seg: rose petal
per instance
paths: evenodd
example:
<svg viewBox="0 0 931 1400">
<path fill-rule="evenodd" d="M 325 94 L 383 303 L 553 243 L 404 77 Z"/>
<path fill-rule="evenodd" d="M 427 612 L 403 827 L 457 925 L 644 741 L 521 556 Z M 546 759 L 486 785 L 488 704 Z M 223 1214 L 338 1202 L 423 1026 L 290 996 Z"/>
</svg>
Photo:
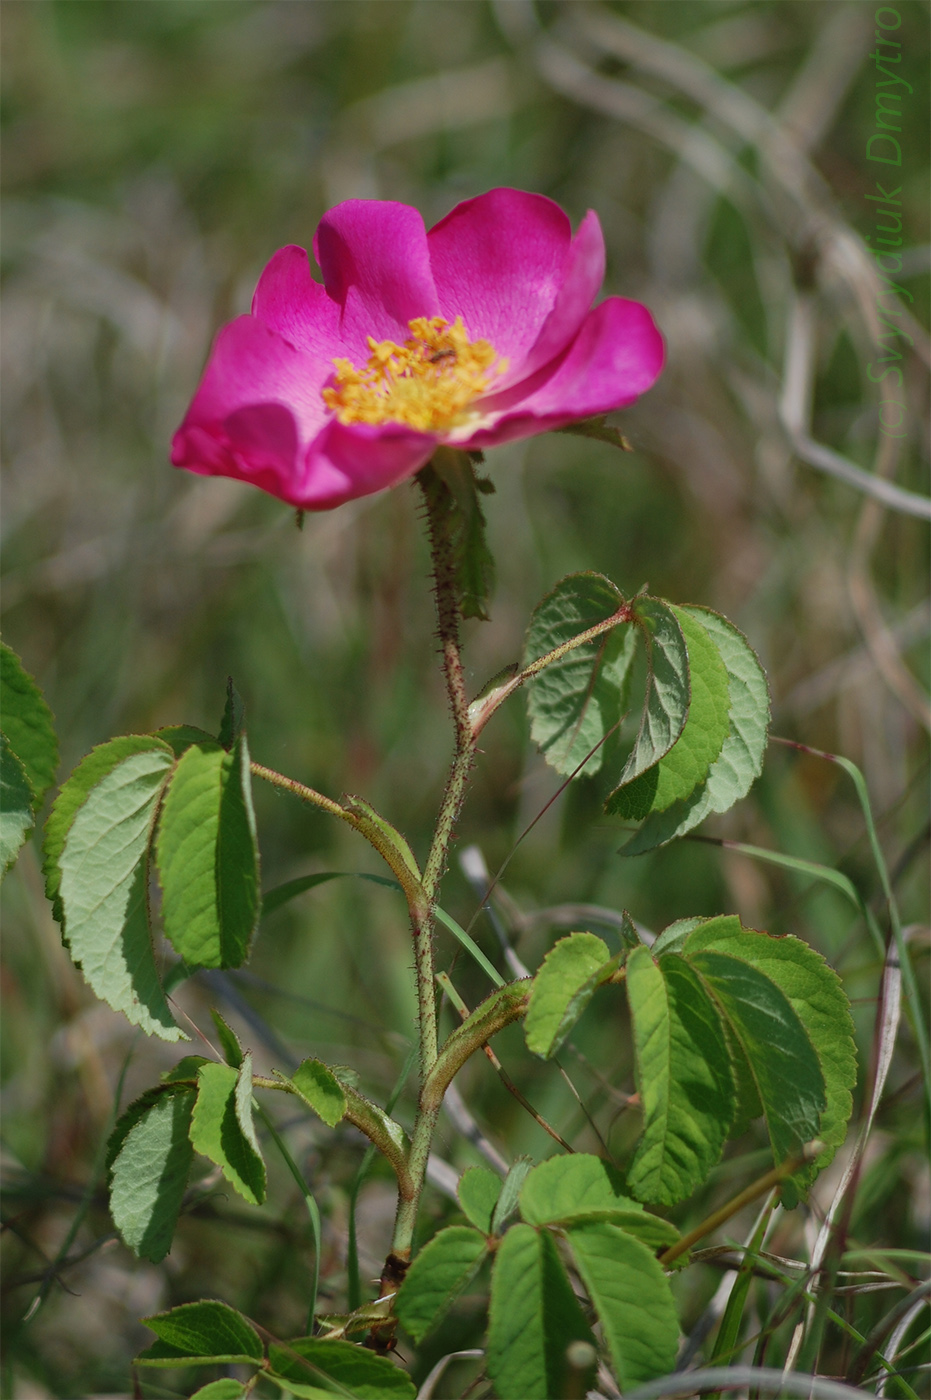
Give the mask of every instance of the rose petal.
<svg viewBox="0 0 931 1400">
<path fill-rule="evenodd" d="M 607 299 L 590 313 L 572 345 L 560 361 L 539 371 L 530 381 L 483 400 L 481 406 L 486 412 L 502 414 L 496 422 L 479 430 L 460 445 L 479 448 L 552 429 L 588 417 L 604 414 L 628 405 L 651 387 L 663 367 L 664 341 L 645 305 L 617 297 Z"/>
<path fill-rule="evenodd" d="M 316 386 L 326 369 L 252 316 L 242 316 L 219 332 L 203 376 L 187 414 L 172 443 L 172 463 L 201 474 L 228 475 L 245 479 L 288 501 L 306 447 L 324 426 L 327 411 Z"/>
<path fill-rule="evenodd" d="M 307 451 L 301 483 L 287 499 L 292 503 L 308 510 L 330 509 L 347 501 L 388 488 L 413 475 L 429 460 L 437 445 L 437 438 L 396 424 L 375 425 L 361 424 L 344 425 L 333 418 Z"/>
<path fill-rule="evenodd" d="M 367 338 L 388 339 L 401 343 L 409 336 L 408 322 L 416 317 L 438 315 L 439 307 L 422 217 L 416 209 L 397 203 L 384 201 L 349 200 L 329 211 L 321 220 L 314 241 L 314 252 L 322 271 L 328 296 L 341 307 L 339 331 L 346 355 L 358 364 L 368 358 Z"/>
<path fill-rule="evenodd" d="M 328 294 L 324 286 L 313 278 L 306 249 L 290 244 L 275 253 L 262 273 L 252 301 L 252 315 L 275 331 L 292 345 L 323 362 L 327 367 L 324 379 L 332 373 L 334 358 L 348 353 L 340 331 L 340 306 Z"/>
<path fill-rule="evenodd" d="M 563 352 L 580 330 L 603 283 L 605 271 L 605 245 L 600 223 L 594 211 L 588 211 L 572 241 L 570 248 L 563 282 L 557 294 L 555 303 L 522 365 L 506 374 L 501 381 L 501 387 L 524 379 Z"/>
<path fill-rule="evenodd" d="M 567 276 L 572 238 L 570 222 L 560 207 L 546 197 L 510 189 L 496 189 L 458 205 L 426 235 L 442 314 L 451 321 L 461 315 L 471 339 L 487 338 L 500 355 L 509 359 L 509 378 L 519 373 L 554 306 Z"/>
</svg>

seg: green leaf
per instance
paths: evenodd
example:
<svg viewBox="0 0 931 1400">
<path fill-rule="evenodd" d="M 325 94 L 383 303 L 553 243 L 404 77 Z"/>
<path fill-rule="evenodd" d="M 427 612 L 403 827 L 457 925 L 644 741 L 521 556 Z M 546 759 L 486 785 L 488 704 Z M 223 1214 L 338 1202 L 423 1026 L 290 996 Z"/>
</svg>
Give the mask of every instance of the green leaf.
<svg viewBox="0 0 931 1400">
<path fill-rule="evenodd" d="M 576 1299 L 550 1233 L 519 1223 L 507 1232 L 494 1256 L 486 1356 L 488 1371 L 500 1400 L 563 1400 L 569 1368 L 567 1353 L 574 1342 L 593 1343 L 593 1336 Z M 577 1393 L 584 1394 L 594 1382 L 593 1369 Z"/>
<path fill-rule="evenodd" d="M 182 1081 L 189 1083 L 192 1087 L 196 1087 L 197 1075 L 202 1064 L 211 1063 L 206 1057 L 199 1055 L 184 1056 L 173 1068 L 161 1075 L 161 1084 L 168 1084 Z"/>
<path fill-rule="evenodd" d="M 171 1090 L 166 1087 L 142 1107 L 123 1135 L 110 1170 L 110 1208 L 115 1225 L 126 1244 L 140 1257 L 159 1263 L 169 1251 L 177 1219 L 183 1200 L 193 1156 L 189 1133 L 194 1096 L 191 1090 Z"/>
<path fill-rule="evenodd" d="M 71 955 L 95 993 L 145 1031 L 170 1041 L 188 1038 L 173 1021 L 156 966 L 148 915 L 148 855 L 152 829 L 165 778 L 173 762 L 170 750 L 149 740 L 149 748 L 124 758 L 93 786 L 73 815 L 56 868 L 60 874 L 58 893 Z"/>
<path fill-rule="evenodd" d="M 667 954 L 656 961 L 644 946 L 630 954 L 627 964 L 627 985 L 636 1057 L 636 1080 L 643 1108 L 643 1133 L 628 1176 L 631 1189 L 641 1200 L 671 1205 L 692 1193 L 719 1159 L 735 1113 L 735 1092 L 720 1012 L 689 965 L 677 954 Z"/>
<path fill-rule="evenodd" d="M 166 1312 L 142 1318 L 143 1323 L 156 1333 L 159 1340 L 189 1359 L 187 1364 L 210 1361 L 226 1364 L 261 1362 L 264 1358 L 263 1345 L 256 1331 L 240 1313 L 219 1301 L 205 1300 L 180 1305 Z M 144 1365 L 148 1356 L 144 1352 L 139 1361 Z"/>
<path fill-rule="evenodd" d="M 569 1226 L 565 1233 L 580 1274 L 600 1320 L 615 1369 L 616 1378 L 622 1390 L 673 1371 L 678 1347 L 679 1327 L 670 1286 L 651 1248 L 608 1221 Z"/>
<path fill-rule="evenodd" d="M 476 1166 L 467 1169 L 459 1180 L 457 1192 L 460 1203 L 464 1212 L 473 1225 L 487 1236 L 492 1233 L 492 1218 L 501 1192 L 502 1182 L 501 1178 L 487 1168 Z"/>
<path fill-rule="evenodd" d="M 38 808 L 46 791 L 54 783 L 59 759 L 57 742 L 52 714 L 36 682 L 23 667 L 19 657 L 4 643 L 0 642 L 0 723 L 11 749 L 23 767 L 32 792 L 34 807 Z"/>
<path fill-rule="evenodd" d="M 494 560 L 487 544 L 485 518 L 479 495 L 492 493 L 495 489 L 489 480 L 477 476 L 472 461 L 459 451 L 439 448 L 428 465 L 418 475 L 431 503 L 430 513 L 433 529 L 442 532 L 452 556 L 455 587 L 462 617 L 488 620 L 490 600 L 494 590 L 495 570 Z"/>
<path fill-rule="evenodd" d="M 529 1225 L 559 1224 L 594 1210 L 625 1210 L 642 1212 L 642 1206 L 625 1192 L 622 1175 L 607 1162 L 591 1154 L 576 1153 L 571 1155 L 554 1156 L 532 1169 L 524 1182 L 520 1194 L 520 1214 Z"/>
<path fill-rule="evenodd" d="M 849 1003 L 838 976 L 817 951 L 795 937 L 774 938 L 767 934 L 742 928 L 738 919 L 715 919 L 700 926 L 688 939 L 688 957 L 702 948 L 728 952 L 754 966 L 782 990 L 805 1029 L 818 1058 L 825 1084 L 826 1104 L 817 1133 L 826 1146 L 816 1160 L 784 1182 L 781 1191 L 783 1203 L 791 1208 L 804 1195 L 817 1173 L 829 1163 L 844 1140 L 853 1105 L 852 1092 L 856 1082 L 857 1060 Z"/>
<path fill-rule="evenodd" d="M 680 953 L 689 934 L 705 921 L 700 917 L 689 917 L 674 921 L 664 929 L 656 939 L 650 950 L 654 959 L 658 958 L 661 954 L 669 952 Z"/>
<path fill-rule="evenodd" d="M 34 811 L 35 796 L 24 767 L 13 751 L 5 734 L 0 732 L 0 874 L 4 873 L 12 864 L 34 825 L 35 820 Z"/>
<path fill-rule="evenodd" d="M 260 916 L 259 865 L 245 734 L 240 736 L 229 754 L 218 745 L 204 743 L 190 747 L 178 762 L 162 806 L 157 845 L 157 861 L 163 893 L 163 917 L 167 938 L 188 965 L 203 967 L 239 967 L 246 958 Z"/>
<path fill-rule="evenodd" d="M 711 766 L 718 757 L 729 730 L 729 694 L 727 673 L 717 648 L 702 625 L 683 609 L 672 607 L 687 644 L 690 700 L 687 720 L 677 741 L 655 766 L 624 786 L 613 812 L 631 817 L 665 811 L 677 801 L 684 801 L 706 780 Z"/>
<path fill-rule="evenodd" d="M 52 903 L 54 916 L 64 932 L 64 914 L 59 893 L 61 877 L 59 862 L 67 836 L 77 812 L 86 800 L 89 792 L 124 759 L 140 753 L 162 752 L 171 757 L 171 747 L 151 735 L 126 735 L 99 745 L 86 755 L 61 787 L 46 822 L 43 846 L 46 895 Z"/>
<path fill-rule="evenodd" d="M 524 1026 L 527 1045 L 532 1052 L 547 1059 L 556 1054 L 587 1006 L 599 985 L 615 968 L 619 959 L 612 959 L 604 942 L 589 932 L 575 932 L 557 941 L 545 958 L 533 981 Z"/>
<path fill-rule="evenodd" d="M 245 1400 L 249 1393 L 243 1383 L 231 1378 L 222 1378 L 222 1379 L 210 1382 L 196 1391 L 190 1400 Z"/>
<path fill-rule="evenodd" d="M 226 700 L 219 733 L 218 741 L 223 748 L 229 751 L 244 732 L 245 722 L 245 706 L 232 681 L 232 677 L 228 677 Z"/>
<path fill-rule="evenodd" d="M 718 755 L 711 765 L 706 778 L 688 795 L 674 801 L 663 811 L 653 810 L 635 835 L 621 849 L 621 854 L 631 856 L 650 850 L 690 831 L 710 814 L 725 812 L 746 794 L 761 771 L 766 746 L 769 718 L 769 694 L 765 676 L 755 655 L 743 635 L 726 619 L 708 609 L 697 607 L 684 607 L 676 610 L 705 630 L 716 648 L 727 673 L 729 728 Z"/>
<path fill-rule="evenodd" d="M 619 785 L 606 799 L 605 808 L 608 813 L 637 820 L 649 811 L 658 783 L 657 764 L 678 740 L 686 724 L 690 702 L 689 665 L 686 641 L 677 616 L 667 603 L 648 597 L 638 597 L 630 604 L 633 617 L 646 642 L 648 671 L 646 691 L 638 736 L 624 768 Z M 626 797 L 624 789 L 649 771 L 653 777 L 638 784 L 634 797 Z"/>
<path fill-rule="evenodd" d="M 160 727 L 151 736 L 169 745 L 177 758 L 181 757 L 191 745 L 205 743 L 212 744 L 214 740 L 212 735 L 197 727 L 185 725 Z"/>
<path fill-rule="evenodd" d="M 191 1123 L 190 1138 L 194 1149 L 220 1167 L 227 1181 L 251 1204 L 261 1204 L 265 1198 L 265 1167 L 251 1122 L 251 1057 L 247 1055 L 239 1071 L 228 1065 L 208 1061 L 199 1069 L 197 1099 Z M 250 1101 L 242 1108 L 243 1084 Z M 248 1083 L 243 1075 L 248 1067 Z"/>
<path fill-rule="evenodd" d="M 395 1301 L 394 1310 L 402 1325 L 417 1344 L 437 1325 L 447 1310 L 473 1279 L 487 1254 L 487 1241 L 483 1235 L 467 1226 L 452 1226 L 438 1232 L 414 1258 Z"/>
<path fill-rule="evenodd" d="M 605 442 L 627 453 L 633 450 L 627 439 L 621 434 L 619 429 L 609 424 L 605 415 L 601 415 L 571 423 L 555 430 L 562 433 L 584 437 Z"/>
<path fill-rule="evenodd" d="M 619 722 L 625 703 L 627 681 L 635 647 L 635 629 L 620 625 L 571 650 L 544 668 L 534 679 L 527 694 L 532 737 L 552 767 L 561 774 L 570 774 L 590 755 L 583 771 L 587 777 L 599 772 L 604 760 L 604 739 Z M 624 599 L 613 583 L 601 574 L 589 572 L 567 576 L 535 608 L 523 650 L 523 668 L 615 614 L 624 607 Z"/>
<path fill-rule="evenodd" d="M 328 1067 L 317 1059 L 310 1058 L 303 1061 L 289 1081 L 293 1086 L 302 1100 L 330 1127 L 334 1127 L 345 1116 L 347 1105 L 346 1096 L 338 1079 Z"/>
<path fill-rule="evenodd" d="M 243 1052 L 237 1036 L 216 1009 L 212 1008 L 210 1014 L 215 1026 L 224 1058 L 227 1064 L 238 1070 L 243 1060 Z"/>
<path fill-rule="evenodd" d="M 818 1058 L 803 1024 L 783 991 L 764 973 L 741 958 L 711 948 L 691 947 L 691 939 L 701 935 L 701 928 L 686 942 L 684 954 L 721 1010 L 746 1057 L 762 1104 L 777 1164 L 818 1136 L 821 1118 L 826 1105 L 825 1083 Z"/>
<path fill-rule="evenodd" d="M 509 1170 L 502 1185 L 499 1197 L 492 1216 L 491 1226 L 493 1234 L 500 1234 L 510 1218 L 517 1209 L 522 1185 L 533 1165 L 530 1157 L 518 1157 Z"/>
<path fill-rule="evenodd" d="M 307 1337 L 269 1346 L 269 1359 L 273 1368 L 272 1378 L 279 1384 L 284 1381 L 288 1390 L 295 1395 L 315 1398 L 322 1393 L 331 1398 L 334 1388 L 340 1394 L 349 1394 L 356 1400 L 414 1400 L 415 1388 L 409 1376 L 388 1359 L 360 1346 L 342 1340 L 326 1340 Z M 323 1383 L 314 1387 L 315 1377 Z"/>
</svg>

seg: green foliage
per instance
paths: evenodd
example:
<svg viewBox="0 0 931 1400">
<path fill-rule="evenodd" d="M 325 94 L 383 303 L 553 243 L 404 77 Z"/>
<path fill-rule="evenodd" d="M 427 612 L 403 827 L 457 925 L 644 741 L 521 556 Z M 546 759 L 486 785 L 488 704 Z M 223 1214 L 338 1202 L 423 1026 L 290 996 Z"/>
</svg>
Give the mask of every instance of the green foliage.
<svg viewBox="0 0 931 1400">
<path fill-rule="evenodd" d="M 196 1150 L 220 1167 L 225 1177 L 244 1199 L 253 1204 L 261 1204 L 265 1198 L 265 1165 L 255 1136 L 251 1107 L 251 1056 L 246 1055 L 238 1070 L 229 1065 L 211 1062 L 202 1065 L 198 1073 L 198 1090 L 190 1130 L 191 1143 Z"/>
<path fill-rule="evenodd" d="M 686 1197 L 703 1181 L 720 1156 L 734 1114 L 735 1093 L 720 1016 L 692 969 L 676 954 L 666 954 L 657 963 L 645 947 L 631 952 L 627 962 L 627 985 L 636 1055 L 638 1088 L 643 1106 L 644 1130 L 629 1176 L 631 1188 L 641 1199 L 670 1204 Z"/>
<path fill-rule="evenodd" d="M 177 1086 L 166 1086 L 130 1106 L 111 1138 L 110 1207 L 113 1220 L 124 1241 L 138 1256 L 157 1263 L 168 1254 L 194 1154 L 189 1135 L 195 1095 L 191 1090 Z"/>
<path fill-rule="evenodd" d="M 148 868 L 152 831 L 165 780 L 173 761 L 168 747 L 150 739 L 147 746 L 120 758 L 110 768 L 107 755 L 98 749 L 93 769 L 109 768 L 85 794 L 83 789 L 88 770 L 73 785 L 68 780 L 50 819 L 46 850 L 50 884 L 56 886 L 71 955 L 96 993 L 137 1026 L 168 1041 L 186 1038 L 173 1019 L 163 992 L 153 949 L 148 910 Z M 53 853 L 66 829 L 57 861 Z M 126 751 L 117 740 L 117 753 Z"/>
<path fill-rule="evenodd" d="M 22 765 L 32 793 L 34 808 L 38 809 L 45 794 L 54 781 L 59 759 L 53 716 L 36 682 L 23 667 L 17 653 L 0 641 L 0 726 L 11 751 Z"/>
<path fill-rule="evenodd" d="M 224 1058 L 227 1064 L 238 1070 L 243 1061 L 243 1053 L 238 1038 L 219 1012 L 213 1007 L 210 1014 L 214 1024 Z"/>
<path fill-rule="evenodd" d="M 228 752 L 216 744 L 193 744 L 178 761 L 163 802 L 157 845 L 157 862 L 163 894 L 162 913 L 167 937 L 188 966 L 239 967 L 247 956 L 259 917 L 259 860 L 252 806 L 248 751 L 243 733 Z"/>
<path fill-rule="evenodd" d="M 828 1161 L 847 1130 L 856 1065 L 849 1012 L 833 971 L 808 946 L 742 928 L 739 919 L 729 918 L 683 922 L 667 930 L 651 949 L 635 949 L 627 959 L 626 976 L 636 1054 L 637 1080 L 644 1113 L 643 1134 L 629 1173 L 630 1188 L 643 1200 L 672 1204 L 694 1191 L 718 1159 L 726 1137 L 743 1127 L 747 1118 L 764 1113 L 777 1163 L 797 1153 L 804 1143 L 821 1136 L 828 1146 L 822 1155 Z M 813 1176 L 807 1167 L 783 1186 L 786 1204 L 793 1204 Z"/>
<path fill-rule="evenodd" d="M 457 1188 L 457 1192 L 462 1209 L 472 1224 L 484 1234 L 489 1235 L 492 1231 L 492 1220 L 497 1203 L 501 1193 L 502 1181 L 495 1173 L 483 1167 L 470 1167 L 461 1176 Z"/>
<path fill-rule="evenodd" d="M 611 975 L 620 960 L 610 958 L 608 948 L 600 938 L 587 932 L 577 932 L 557 941 L 544 960 L 533 981 L 525 1022 L 525 1033 L 528 1049 L 544 1058 L 550 1058 L 557 1053 L 576 1022 L 582 1014 L 598 986 Z"/>
<path fill-rule="evenodd" d="M 769 721 L 769 694 L 764 672 L 745 638 L 730 622 L 707 608 L 677 607 L 676 614 L 688 629 L 690 673 L 702 676 L 707 700 L 712 704 L 712 723 L 719 724 L 721 713 L 720 671 L 707 646 L 699 642 L 702 633 L 709 639 L 726 674 L 727 696 L 727 722 L 720 750 L 689 790 L 662 804 L 657 799 L 637 833 L 621 848 L 622 855 L 640 854 L 694 829 L 708 814 L 724 812 L 745 796 L 761 771 Z M 679 744 L 662 763 L 670 763 L 690 733 L 688 722 Z"/>
<path fill-rule="evenodd" d="M 566 1394 L 567 1373 L 570 1368 L 567 1353 L 573 1342 L 593 1343 L 592 1334 L 573 1292 L 550 1232 L 519 1223 L 509 1230 L 496 1251 L 493 1269 L 486 1358 L 489 1372 L 500 1400 L 558 1400 Z M 581 1390 L 582 1395 L 591 1386 L 594 1369 L 593 1365 Z"/>
<path fill-rule="evenodd" d="M 466 1226 L 452 1226 L 438 1232 L 417 1255 L 407 1273 L 395 1301 L 394 1310 L 402 1325 L 417 1343 L 438 1324 L 448 1309 L 476 1275 L 488 1252 L 487 1241 L 483 1234 Z"/>
<path fill-rule="evenodd" d="M 494 1234 L 499 1234 L 517 1209 L 522 1185 L 533 1165 L 529 1158 L 521 1157 L 514 1162 L 507 1173 L 492 1215 L 491 1227 Z"/>
<path fill-rule="evenodd" d="M 626 1193 L 626 1183 L 620 1173 L 603 1159 L 581 1152 L 567 1156 L 556 1156 L 535 1167 L 528 1177 L 521 1192 L 520 1205 L 522 1218 L 529 1224 L 562 1226 L 593 1221 L 610 1221 L 655 1249 L 668 1247 L 679 1238 L 679 1233 L 671 1223 L 647 1213 L 641 1204 Z"/>
<path fill-rule="evenodd" d="M 598 1315 L 620 1387 L 624 1389 L 673 1370 L 679 1339 L 679 1323 L 669 1284 L 651 1248 L 609 1221 L 574 1224 L 566 1228 L 566 1237 L 579 1272 Z"/>
<path fill-rule="evenodd" d="M 347 1342 L 304 1337 L 285 1343 L 270 1344 L 268 1353 L 272 1369 L 268 1378 L 279 1384 L 287 1393 L 316 1400 L 323 1395 L 330 1396 L 334 1392 L 351 1395 L 359 1400 L 413 1400 L 415 1389 L 409 1377 L 386 1357 Z M 313 1385 L 317 1377 L 323 1384 Z"/>
<path fill-rule="evenodd" d="M 656 765 L 680 738 L 687 721 L 690 700 L 688 651 L 680 623 L 670 606 L 658 599 L 639 597 L 631 603 L 632 617 L 645 641 L 648 667 L 646 690 L 638 734 L 621 776 L 619 785 L 606 801 L 606 811 L 633 819 L 648 812 L 657 779 Z M 648 772 L 654 773 L 652 779 L 637 785 L 635 800 L 625 803 L 622 790 Z"/>
<path fill-rule="evenodd" d="M 330 1127 L 334 1127 L 345 1116 L 347 1105 L 345 1093 L 334 1073 L 318 1059 L 307 1059 L 302 1062 L 289 1081 L 306 1104 Z"/>
<path fill-rule="evenodd" d="M 167 1312 L 146 1317 L 141 1320 L 157 1335 L 158 1342 L 137 1358 L 137 1364 L 154 1365 L 228 1364 L 260 1362 L 264 1359 L 263 1345 L 255 1329 L 239 1312 L 219 1301 L 200 1301 L 180 1305 Z"/>
<path fill-rule="evenodd" d="M 852 1091 L 856 1083 L 857 1061 L 849 1004 L 838 976 L 819 953 L 798 939 L 790 936 L 777 939 L 742 927 L 737 919 L 720 918 L 703 922 L 688 938 L 689 953 L 709 948 L 731 952 L 765 974 L 781 988 L 809 1038 L 817 1056 L 823 1077 L 826 1100 L 817 1135 L 826 1146 L 814 1161 L 781 1184 L 782 1203 L 791 1208 L 805 1193 L 816 1175 L 832 1160 L 838 1146 L 844 1141 L 852 1109 Z"/>
<path fill-rule="evenodd" d="M 0 875 L 12 864 L 34 824 L 34 792 L 23 766 L 13 751 L 5 734 L 0 731 Z"/>
<path fill-rule="evenodd" d="M 626 702 L 627 681 L 634 652 L 635 631 L 627 625 L 620 625 L 571 650 L 549 664 L 536 676 L 529 690 L 528 703 L 532 737 L 556 772 L 570 774 L 585 761 L 584 772 L 588 777 L 599 771 L 604 761 L 604 741 L 620 721 Z M 617 588 L 604 576 L 591 572 L 572 575 L 560 582 L 535 608 L 525 642 L 522 663 L 524 668 L 622 610 L 625 601 Z"/>
<path fill-rule="evenodd" d="M 223 1378 L 219 1380 L 211 1382 L 195 1391 L 190 1400 L 245 1400 L 248 1394 L 245 1385 L 231 1378 Z"/>
</svg>

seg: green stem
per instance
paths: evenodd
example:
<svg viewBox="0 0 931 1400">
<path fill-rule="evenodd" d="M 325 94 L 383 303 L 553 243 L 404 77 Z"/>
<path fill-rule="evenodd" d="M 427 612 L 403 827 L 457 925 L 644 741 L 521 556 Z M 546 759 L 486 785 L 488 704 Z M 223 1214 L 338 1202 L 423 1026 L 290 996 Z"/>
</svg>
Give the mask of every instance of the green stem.
<svg viewBox="0 0 931 1400">
<path fill-rule="evenodd" d="M 429 465 L 417 476 L 425 499 L 443 671 L 454 727 L 455 749 L 422 879 L 422 901 L 409 901 L 419 1008 L 421 1099 L 412 1134 L 408 1163 L 413 1186 L 412 1194 L 400 1193 L 392 1245 L 382 1280 L 382 1291 L 397 1283 L 410 1256 L 417 1212 L 425 1178 L 427 1162 L 442 1096 L 427 1103 L 422 1095 L 438 1059 L 438 1040 L 433 936 L 437 891 L 446 865 L 451 838 L 465 795 L 476 744 L 471 724 L 460 643 L 459 604 L 453 548 L 443 522 L 449 489 Z"/>
</svg>

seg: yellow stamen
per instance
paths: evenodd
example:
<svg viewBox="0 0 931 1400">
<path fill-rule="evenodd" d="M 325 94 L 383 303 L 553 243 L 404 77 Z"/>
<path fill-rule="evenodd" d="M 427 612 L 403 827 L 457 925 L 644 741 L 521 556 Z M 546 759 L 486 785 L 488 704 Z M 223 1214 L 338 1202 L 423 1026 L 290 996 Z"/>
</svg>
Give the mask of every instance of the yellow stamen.
<svg viewBox="0 0 931 1400">
<path fill-rule="evenodd" d="M 488 390 L 491 379 L 505 372 L 508 361 L 498 357 L 494 348 L 487 340 L 470 341 L 460 316 L 451 326 L 443 317 L 417 318 L 408 322 L 412 335 L 402 346 L 388 340 L 379 343 L 369 336 L 370 358 L 365 366 L 358 370 L 349 359 L 335 359 L 334 385 L 322 390 L 323 400 L 344 424 L 400 422 L 422 431 L 437 431 L 456 427 L 469 420 L 468 406 Z"/>
</svg>

